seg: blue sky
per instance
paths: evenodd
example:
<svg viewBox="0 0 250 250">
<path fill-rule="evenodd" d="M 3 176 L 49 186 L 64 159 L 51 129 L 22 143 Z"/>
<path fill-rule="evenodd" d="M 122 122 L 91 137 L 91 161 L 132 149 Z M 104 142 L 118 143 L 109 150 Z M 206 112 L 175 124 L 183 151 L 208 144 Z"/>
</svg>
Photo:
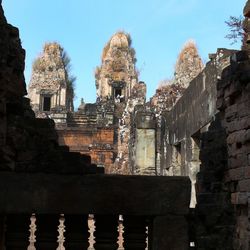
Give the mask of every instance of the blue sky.
<svg viewBox="0 0 250 250">
<path fill-rule="evenodd" d="M 26 83 L 29 83 L 32 63 L 42 50 L 43 44 L 49 41 L 57 41 L 63 46 L 70 56 L 72 64 L 72 72 L 77 78 L 75 107 L 79 105 L 81 96 L 88 102 L 95 102 L 95 87 L 94 70 L 96 66 L 100 65 L 102 49 L 113 33 L 119 30 L 123 30 L 130 33 L 132 38 L 137 57 L 137 67 L 140 71 L 140 80 L 145 81 L 147 85 L 147 98 L 152 97 L 160 81 L 165 79 L 172 78 L 175 63 L 179 52 L 185 42 L 189 39 L 195 39 L 202 59 L 206 62 L 208 58 L 208 53 L 214 53 L 217 48 L 240 48 L 240 43 L 231 46 L 229 41 L 223 37 L 229 32 L 224 21 L 228 19 L 230 15 L 240 16 L 246 0 L 128 0 L 124 1 L 114 0 L 37 0 L 3 0 L 3 6 L 8 22 L 19 28 L 22 45 L 26 51 L 26 67 L 25 71 Z"/>
</svg>

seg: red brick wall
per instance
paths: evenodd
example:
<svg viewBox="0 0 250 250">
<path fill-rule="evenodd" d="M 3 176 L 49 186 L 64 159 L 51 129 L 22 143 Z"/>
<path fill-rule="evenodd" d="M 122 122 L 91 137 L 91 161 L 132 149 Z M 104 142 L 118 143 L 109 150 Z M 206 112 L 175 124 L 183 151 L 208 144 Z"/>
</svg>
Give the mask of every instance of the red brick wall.
<svg viewBox="0 0 250 250">
<path fill-rule="evenodd" d="M 117 151 L 116 146 L 114 146 L 114 129 L 112 128 L 109 129 L 105 128 L 98 128 L 92 127 L 94 128 L 78 128 L 80 129 L 72 128 L 68 128 L 64 130 L 57 130 L 59 139 L 59 144 L 68 146 L 70 149 L 70 151 L 79 152 L 86 155 L 90 155 L 92 163 L 100 165 L 104 165 L 106 169 L 112 165 Z"/>
</svg>

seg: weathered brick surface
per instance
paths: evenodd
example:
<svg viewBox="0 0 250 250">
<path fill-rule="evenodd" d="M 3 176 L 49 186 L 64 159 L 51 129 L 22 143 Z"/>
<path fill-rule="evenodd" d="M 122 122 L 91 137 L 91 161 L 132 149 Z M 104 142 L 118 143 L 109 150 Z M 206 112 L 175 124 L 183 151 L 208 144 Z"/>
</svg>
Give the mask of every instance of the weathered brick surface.
<svg viewBox="0 0 250 250">
<path fill-rule="evenodd" d="M 243 42 L 243 50 L 238 52 L 231 56 L 230 65 L 223 70 L 221 79 L 217 82 L 217 107 L 220 112 L 218 117 L 221 124 L 221 129 L 215 129 L 224 133 L 211 135 L 211 138 L 206 138 L 202 141 L 208 145 L 201 148 L 201 159 L 202 163 L 198 186 L 199 190 L 198 199 L 198 205 L 196 210 L 196 214 L 198 219 L 197 230 L 197 239 L 198 249 L 239 249 L 246 250 L 250 249 L 250 236 L 249 232 L 250 224 L 250 204 L 250 157 L 249 155 L 250 149 L 250 83 L 249 34 L 250 34 L 249 25 L 244 25 L 246 35 Z M 217 204 L 211 198 L 215 192 L 224 193 L 226 198 L 224 204 L 221 203 L 217 211 L 213 210 L 213 205 Z M 214 214 L 220 215 L 216 225 L 207 223 L 207 220 Z M 249 17 L 250 1 L 247 1 L 244 12 L 246 18 L 245 24 L 249 22 Z M 217 180 L 220 184 L 217 190 L 212 189 L 213 184 Z M 228 218 L 228 223 L 226 228 L 222 225 L 223 219 Z M 210 198 L 206 200 L 203 198 L 205 192 L 210 193 L 205 196 Z M 218 158 L 218 149 L 224 160 Z M 213 155 L 214 160 L 210 160 L 209 155 Z M 206 205 L 210 206 L 209 209 L 203 209 Z M 223 150 L 218 148 L 218 145 L 223 146 Z M 217 231 L 218 224 L 222 229 Z M 233 211 L 230 203 L 235 207 Z M 225 241 L 229 235 L 229 241 Z M 225 154 L 221 154 L 224 150 Z M 216 246 L 213 242 L 217 242 Z M 209 147 L 212 153 L 209 152 Z M 221 212 L 218 211 L 223 208 Z"/>
<path fill-rule="evenodd" d="M 199 175 L 198 188 L 198 204 L 196 210 L 197 220 L 198 224 L 196 230 L 198 249 L 249 249 L 250 236 L 248 232 L 250 215 L 248 211 L 249 210 L 250 176 L 249 155 L 250 149 L 250 107 L 249 103 L 250 91 L 250 60 L 248 59 L 247 52 L 240 51 L 231 57 L 230 65 L 222 71 L 222 78 L 218 82 L 217 86 L 218 92 L 217 107 L 220 111 L 216 118 L 217 122 L 212 123 L 208 132 L 202 135 L 202 143 L 200 159 L 202 163 Z M 225 194 L 225 199 L 219 198 L 216 202 L 210 198 L 217 193 Z M 205 197 L 211 197 L 208 199 L 204 199 L 204 193 L 208 193 Z M 224 201 L 217 206 L 219 201 Z M 215 220 L 211 219 L 214 215 Z M 225 219 L 228 220 L 225 225 Z M 220 185 L 212 185 L 218 183 Z M 209 247 L 205 245 L 209 243 Z M 232 208 L 233 204 L 234 210 Z"/>
<path fill-rule="evenodd" d="M 243 61 L 232 60 L 231 64 L 229 68 L 231 75 L 230 77 L 221 78 L 221 82 L 228 82 L 230 83 L 229 87 L 225 88 L 225 84 L 218 84 L 218 87 L 221 94 L 221 98 L 225 99 L 228 98 L 229 102 L 225 101 L 223 106 L 217 104 L 220 111 L 224 119 L 223 123 L 227 132 L 228 160 L 228 169 L 225 175 L 225 185 L 229 191 L 233 192 L 231 195 L 231 201 L 235 206 L 236 210 L 235 214 L 236 218 L 236 226 L 234 232 L 234 249 L 249 249 L 248 244 L 250 240 L 250 237 L 248 229 L 250 225 L 249 222 L 250 215 L 248 212 L 249 203 L 250 179 L 249 159 L 248 155 L 250 150 L 250 134 L 249 130 L 250 126 L 250 106 L 249 102 L 250 94 L 250 79 L 249 75 L 250 69 L 250 60 L 245 56 L 245 60 Z"/>
<path fill-rule="evenodd" d="M 97 128 L 94 126 L 92 126 L 88 128 L 77 128 L 71 129 L 73 128 L 63 129 L 57 129 L 59 144 L 64 145 L 69 147 L 70 151 L 75 152 L 79 152 L 82 154 L 91 156 L 92 163 L 100 165 L 100 162 L 107 170 L 113 163 L 114 159 L 116 155 L 117 150 L 114 146 L 114 128 Z"/>
</svg>

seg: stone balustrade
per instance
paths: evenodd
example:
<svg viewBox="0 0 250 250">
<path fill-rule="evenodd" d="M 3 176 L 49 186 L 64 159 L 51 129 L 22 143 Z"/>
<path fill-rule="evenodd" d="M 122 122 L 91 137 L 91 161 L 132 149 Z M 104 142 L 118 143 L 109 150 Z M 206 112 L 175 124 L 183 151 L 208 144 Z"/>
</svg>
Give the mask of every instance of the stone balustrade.
<svg viewBox="0 0 250 250">
<path fill-rule="evenodd" d="M 27 249 L 31 250 L 38 249 L 86 249 L 140 249 L 167 250 L 188 249 L 189 243 L 187 222 L 185 218 L 189 211 L 190 193 L 190 180 L 186 177 L 160 177 L 138 176 L 96 175 L 74 175 L 13 173 L 1 172 L 0 177 L 0 215 L 0 249 L 13 250 Z"/>
</svg>

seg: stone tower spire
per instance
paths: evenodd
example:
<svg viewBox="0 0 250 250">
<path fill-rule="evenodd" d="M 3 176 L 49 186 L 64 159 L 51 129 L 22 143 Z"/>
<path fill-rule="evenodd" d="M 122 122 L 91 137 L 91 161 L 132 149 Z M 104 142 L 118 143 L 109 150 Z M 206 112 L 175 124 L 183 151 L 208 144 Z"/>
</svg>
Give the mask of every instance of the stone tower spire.
<svg viewBox="0 0 250 250">
<path fill-rule="evenodd" d="M 111 98 L 113 99 L 118 96 L 123 98 L 120 99 L 126 101 L 131 94 L 131 90 L 138 80 L 138 76 L 135 67 L 136 60 L 135 55 L 135 50 L 131 46 L 131 40 L 130 35 L 124 32 L 116 32 L 111 38 L 104 48 L 102 55 L 102 61 L 101 66 L 96 68 L 95 76 L 96 82 L 97 96 L 101 99 Z"/>
<path fill-rule="evenodd" d="M 66 69 L 67 65 L 65 60 L 63 48 L 59 44 L 54 42 L 55 43 L 45 43 L 42 54 L 34 61 L 32 70 L 32 74 L 30 82 L 28 91 L 28 95 L 31 100 L 32 109 L 36 112 L 37 115 L 42 112 L 49 113 L 58 110 L 63 111 L 73 111 L 73 99 L 74 93 L 72 85 L 70 81 L 68 73 Z"/>
<path fill-rule="evenodd" d="M 184 88 L 187 88 L 190 82 L 201 72 L 204 67 L 204 66 L 200 57 L 198 53 L 198 50 L 196 45 L 194 41 L 190 40 L 185 43 L 185 44 L 178 57 L 175 67 L 175 78 L 174 82 Z"/>
</svg>

